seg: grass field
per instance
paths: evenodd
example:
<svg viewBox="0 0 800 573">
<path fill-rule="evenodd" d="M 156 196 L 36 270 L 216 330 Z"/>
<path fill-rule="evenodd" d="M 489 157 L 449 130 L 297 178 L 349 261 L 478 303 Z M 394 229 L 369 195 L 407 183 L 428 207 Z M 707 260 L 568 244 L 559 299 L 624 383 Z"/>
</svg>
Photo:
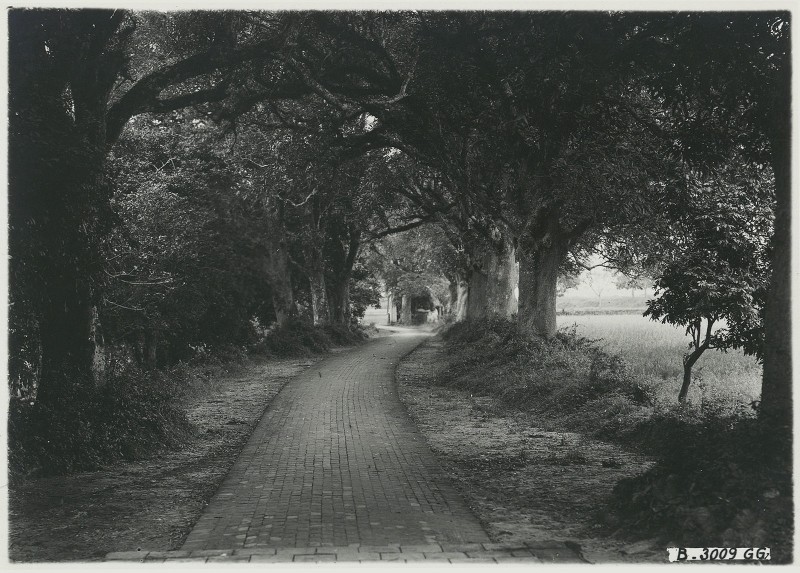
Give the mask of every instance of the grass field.
<svg viewBox="0 0 800 573">
<path fill-rule="evenodd" d="M 562 314 L 576 314 L 607 313 L 617 311 L 622 313 L 635 312 L 641 313 L 645 310 L 647 299 L 653 297 L 644 295 L 640 290 L 633 296 L 627 291 L 614 290 L 601 298 L 572 291 L 568 291 L 565 295 L 558 298 L 557 303 L 557 313 Z"/>
<path fill-rule="evenodd" d="M 636 314 L 619 314 L 615 315 L 567 315 L 558 317 L 559 327 L 578 324 L 578 334 L 594 339 L 601 339 L 600 346 L 608 352 L 620 355 L 627 363 L 632 373 L 642 381 L 655 388 L 658 404 L 675 404 L 682 377 L 682 357 L 687 348 L 689 340 L 682 329 L 655 322 Z M 695 405 L 711 402 L 727 407 L 748 404 L 760 396 L 761 376 L 762 368 L 753 357 L 744 356 L 739 350 L 725 353 L 713 349 L 705 352 L 693 369 L 693 383 L 688 399 Z"/>
</svg>

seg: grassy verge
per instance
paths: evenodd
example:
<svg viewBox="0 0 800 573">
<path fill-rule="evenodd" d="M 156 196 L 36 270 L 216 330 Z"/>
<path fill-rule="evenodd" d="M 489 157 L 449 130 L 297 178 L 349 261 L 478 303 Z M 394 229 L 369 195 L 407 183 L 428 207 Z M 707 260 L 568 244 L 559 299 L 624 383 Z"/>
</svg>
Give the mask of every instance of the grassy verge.
<svg viewBox="0 0 800 573">
<path fill-rule="evenodd" d="M 664 544 L 638 542 L 632 545 L 627 535 L 610 536 L 610 531 L 594 522 L 590 517 L 602 510 L 618 480 L 640 474 L 651 462 L 648 458 L 617 445 L 592 439 L 574 432 L 548 431 L 541 428 L 535 415 L 511 410 L 490 396 L 479 396 L 472 392 L 432 384 L 432 380 L 448 365 L 442 359 L 442 341 L 435 337 L 419 347 L 401 362 L 396 373 L 400 396 L 412 418 L 450 477 L 493 541 L 511 544 L 531 542 L 547 544 L 561 541 L 593 563 L 622 563 L 666 562 Z"/>
<path fill-rule="evenodd" d="M 444 333 L 448 365 L 437 377 L 437 383 L 497 398 L 509 408 L 533 413 L 543 427 L 576 431 L 636 448 L 659 459 L 658 464 L 642 476 L 619 483 L 613 504 L 616 526 L 648 536 L 661 535 L 665 540 L 689 546 L 773 546 L 773 559 L 786 560 L 791 553 L 791 479 L 787 473 L 774 470 L 773 455 L 758 432 L 752 408 L 729 409 L 710 401 L 684 408 L 657 402 L 653 388 L 634 374 L 623 359 L 601 349 L 596 342 L 577 334 L 576 328 L 562 330 L 551 342 L 519 336 L 512 321 L 498 320 L 456 324 Z"/>
</svg>

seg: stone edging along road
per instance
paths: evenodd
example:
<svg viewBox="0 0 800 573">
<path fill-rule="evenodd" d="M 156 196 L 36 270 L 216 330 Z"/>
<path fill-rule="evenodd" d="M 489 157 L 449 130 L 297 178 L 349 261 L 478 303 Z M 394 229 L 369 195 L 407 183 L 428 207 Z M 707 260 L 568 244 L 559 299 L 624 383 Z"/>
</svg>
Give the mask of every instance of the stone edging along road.
<svg viewBox="0 0 800 573">
<path fill-rule="evenodd" d="M 563 544 L 508 547 L 490 543 L 488 536 L 453 486 L 400 402 L 394 378 L 397 363 L 429 335 L 414 329 L 396 329 L 392 336 L 379 337 L 359 347 L 326 358 L 289 382 L 271 403 L 226 478 L 179 551 L 109 553 L 107 560 L 297 561 L 426 560 L 580 560 Z"/>
</svg>

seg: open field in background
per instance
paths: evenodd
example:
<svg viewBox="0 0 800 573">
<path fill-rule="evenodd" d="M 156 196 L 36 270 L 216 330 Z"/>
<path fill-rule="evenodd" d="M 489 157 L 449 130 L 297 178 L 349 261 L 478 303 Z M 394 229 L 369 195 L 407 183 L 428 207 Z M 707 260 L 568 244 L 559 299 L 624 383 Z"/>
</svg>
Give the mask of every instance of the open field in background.
<svg viewBox="0 0 800 573">
<path fill-rule="evenodd" d="M 378 325 L 383 325 L 387 324 L 387 312 L 385 299 L 381 299 L 381 308 L 369 307 L 366 309 L 364 318 L 361 320 L 361 324 L 368 325 L 371 323 Z"/>
<path fill-rule="evenodd" d="M 682 358 L 689 342 L 682 329 L 652 321 L 637 314 L 605 315 L 558 315 L 559 328 L 578 324 L 578 334 L 593 339 L 602 339 L 598 344 L 607 352 L 620 355 L 627 363 L 632 373 L 643 382 L 655 388 L 658 405 L 667 405 L 676 403 L 683 373 Z M 727 407 L 748 404 L 760 396 L 762 367 L 753 357 L 745 356 L 739 351 L 720 352 L 713 349 L 705 352 L 693 369 L 693 384 L 689 394 L 689 400 L 698 405 L 704 402 L 716 403 Z"/>
<path fill-rule="evenodd" d="M 658 405 L 676 404 L 683 373 L 682 358 L 688 347 L 689 340 L 682 329 L 652 321 L 642 316 L 648 299 L 653 296 L 652 290 L 637 290 L 632 297 L 630 291 L 611 289 L 600 298 L 579 289 L 571 289 L 557 301 L 559 328 L 578 324 L 578 334 L 593 339 L 601 339 L 600 346 L 608 352 L 619 355 L 625 360 L 633 374 L 643 382 L 654 388 Z M 760 397 L 762 367 L 755 359 L 734 350 L 726 352 L 711 350 L 705 352 L 693 369 L 693 383 L 689 393 L 689 400 L 696 405 L 709 402 L 728 407 L 746 405 Z M 381 309 L 368 308 L 362 323 L 386 324 L 385 299 Z"/>
<path fill-rule="evenodd" d="M 557 313 L 562 314 L 583 314 L 619 312 L 624 313 L 643 313 L 646 307 L 646 302 L 649 298 L 653 298 L 651 289 L 647 291 L 647 295 L 641 290 L 637 290 L 633 297 L 630 291 L 623 291 L 615 289 L 603 294 L 600 298 L 589 293 L 575 289 L 570 289 L 562 296 L 557 299 Z"/>
</svg>

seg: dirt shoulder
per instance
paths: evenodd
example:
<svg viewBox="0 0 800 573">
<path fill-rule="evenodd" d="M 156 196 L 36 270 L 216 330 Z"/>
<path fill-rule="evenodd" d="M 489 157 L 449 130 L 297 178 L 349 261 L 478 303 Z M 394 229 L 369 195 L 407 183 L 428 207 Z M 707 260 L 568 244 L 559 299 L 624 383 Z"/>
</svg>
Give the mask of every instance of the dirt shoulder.
<svg viewBox="0 0 800 573">
<path fill-rule="evenodd" d="M 650 466 L 650 460 L 610 444 L 594 440 L 577 433 L 545 431 L 528 415 L 510 411 L 492 398 L 430 384 L 436 372 L 443 367 L 442 342 L 437 338 L 425 343 L 403 360 L 397 370 L 398 385 L 402 401 L 457 486 L 494 541 L 514 543 L 520 541 L 565 541 L 578 544 L 583 555 L 589 562 L 655 563 L 667 561 L 665 547 L 647 542 L 634 543 L 612 536 L 613 526 L 603 522 L 602 504 L 620 479 L 639 474 Z"/>
<path fill-rule="evenodd" d="M 167 550 L 179 547 L 226 474 L 269 403 L 289 379 L 322 357 L 306 359 L 257 359 L 235 368 L 227 374 L 212 378 L 204 388 L 195 388 L 187 406 L 188 416 L 195 430 L 194 436 L 186 446 L 178 451 L 164 452 L 144 461 L 116 464 L 103 470 L 49 478 L 29 479 L 9 487 L 9 556 L 12 561 L 83 561 L 100 560 L 108 552 L 142 549 Z"/>
</svg>

